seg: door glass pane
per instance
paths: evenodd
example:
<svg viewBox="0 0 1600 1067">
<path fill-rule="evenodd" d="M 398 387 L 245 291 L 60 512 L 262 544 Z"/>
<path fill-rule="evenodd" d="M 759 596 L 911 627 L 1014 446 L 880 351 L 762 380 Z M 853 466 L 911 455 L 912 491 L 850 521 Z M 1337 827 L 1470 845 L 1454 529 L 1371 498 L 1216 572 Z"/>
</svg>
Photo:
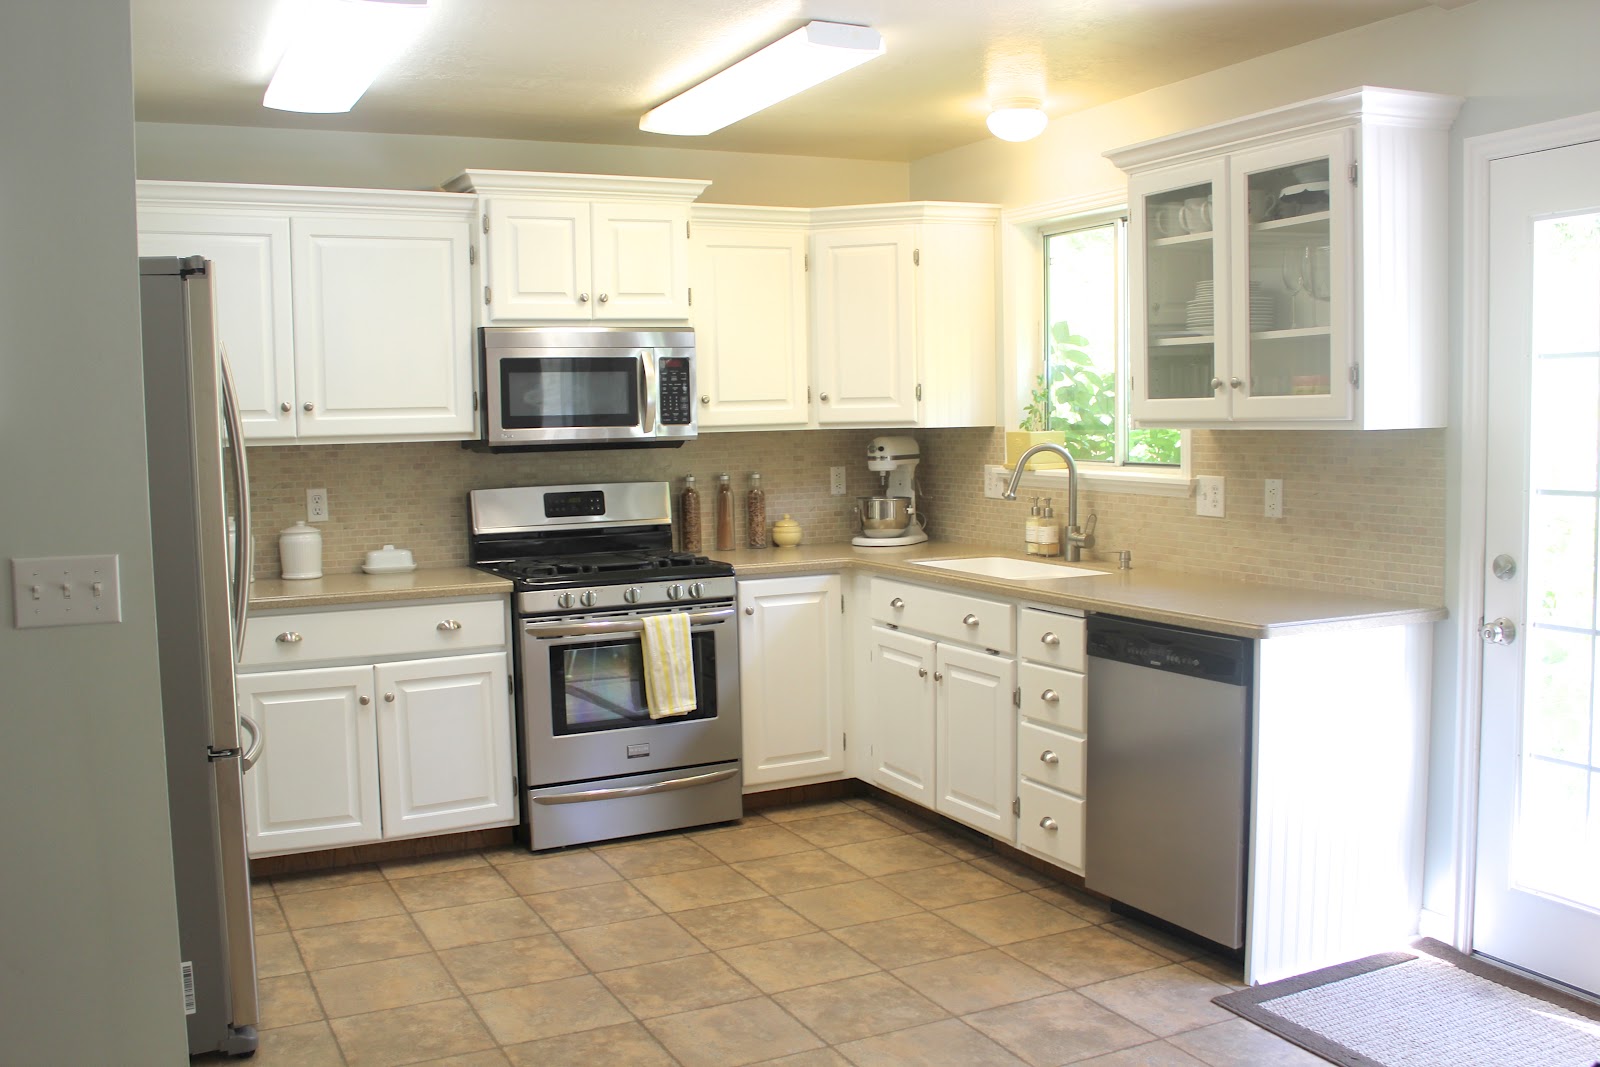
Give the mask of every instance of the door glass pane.
<svg viewBox="0 0 1600 1067">
<path fill-rule="evenodd" d="M 506 428 L 527 429 L 562 427 L 635 426 L 640 422 L 639 393 L 640 361 L 633 357 L 581 356 L 577 357 L 503 358 L 499 362 L 502 402 L 501 422 Z"/>
<path fill-rule="evenodd" d="M 1595 583 L 1600 574 L 1597 466 L 1600 457 L 1600 213 L 1535 222 L 1534 243 L 1529 491 L 1527 639 L 1517 816 L 1511 878 L 1520 888 L 1600 910 L 1600 749 L 1595 710 Z"/>
<path fill-rule="evenodd" d="M 1215 192 L 1210 182 L 1148 195 L 1141 206 L 1145 214 L 1146 305 L 1148 380 L 1142 387 L 1150 399 L 1210 398 L 1215 394 L 1210 381 L 1216 376 L 1214 245 L 1212 218 Z"/>
<path fill-rule="evenodd" d="M 638 638 L 559 645 L 550 648 L 552 728 L 557 736 L 715 717 L 716 711 L 714 636 L 708 631 L 691 633 L 697 707 L 687 714 L 656 720 L 650 718 L 644 680 L 642 645 Z"/>
<path fill-rule="evenodd" d="M 1249 393 L 1253 396 L 1329 395 L 1331 391 L 1332 253 L 1330 198 L 1330 162 L 1325 156 L 1248 174 L 1244 205 L 1248 234 L 1250 292 L 1248 298 Z"/>
</svg>

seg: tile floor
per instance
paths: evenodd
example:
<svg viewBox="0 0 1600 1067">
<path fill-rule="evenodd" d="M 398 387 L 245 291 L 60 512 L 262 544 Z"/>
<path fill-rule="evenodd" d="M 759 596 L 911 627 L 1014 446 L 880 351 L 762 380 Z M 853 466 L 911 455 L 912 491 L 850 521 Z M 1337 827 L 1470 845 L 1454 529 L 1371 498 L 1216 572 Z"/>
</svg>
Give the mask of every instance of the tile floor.
<svg viewBox="0 0 1600 1067">
<path fill-rule="evenodd" d="M 1240 984 L 1237 967 L 1108 912 L 1091 898 L 1041 878 L 960 834 L 870 798 L 768 810 L 732 825 L 540 855 L 508 848 L 259 881 L 254 887 L 263 1021 L 258 1067 L 399 1064 L 718 1067 L 769 1062 L 800 1066 L 1090 1064 L 1099 1067 L 1318 1065 L 1324 1062 L 1212 1005 L 1210 998 Z"/>
</svg>

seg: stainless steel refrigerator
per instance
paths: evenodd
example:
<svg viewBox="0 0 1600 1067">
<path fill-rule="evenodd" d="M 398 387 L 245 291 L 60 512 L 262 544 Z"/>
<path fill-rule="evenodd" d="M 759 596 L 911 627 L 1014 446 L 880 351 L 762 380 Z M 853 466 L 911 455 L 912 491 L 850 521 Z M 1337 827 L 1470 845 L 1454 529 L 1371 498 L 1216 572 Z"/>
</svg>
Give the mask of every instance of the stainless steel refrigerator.
<svg viewBox="0 0 1600 1067">
<path fill-rule="evenodd" d="M 144 379 L 159 657 L 182 966 L 181 979 L 191 1053 L 220 1051 L 241 1056 L 255 1051 L 258 1007 L 242 777 L 260 747 L 260 731 L 237 711 L 233 676 L 244 628 L 251 560 L 247 477 L 236 395 L 214 331 L 211 265 L 201 257 L 140 259 Z"/>
</svg>

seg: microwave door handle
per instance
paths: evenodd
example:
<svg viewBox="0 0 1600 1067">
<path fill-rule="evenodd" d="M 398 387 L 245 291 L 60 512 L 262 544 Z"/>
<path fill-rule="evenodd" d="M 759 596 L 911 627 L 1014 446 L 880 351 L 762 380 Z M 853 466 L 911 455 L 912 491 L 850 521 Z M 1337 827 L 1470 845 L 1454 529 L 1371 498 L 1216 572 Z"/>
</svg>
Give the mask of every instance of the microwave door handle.
<svg viewBox="0 0 1600 1067">
<path fill-rule="evenodd" d="M 657 386 L 656 381 L 655 352 L 645 350 L 640 352 L 641 373 L 640 377 L 641 399 L 643 411 L 643 421 L 642 432 L 646 435 L 653 435 L 655 431 Z"/>
</svg>

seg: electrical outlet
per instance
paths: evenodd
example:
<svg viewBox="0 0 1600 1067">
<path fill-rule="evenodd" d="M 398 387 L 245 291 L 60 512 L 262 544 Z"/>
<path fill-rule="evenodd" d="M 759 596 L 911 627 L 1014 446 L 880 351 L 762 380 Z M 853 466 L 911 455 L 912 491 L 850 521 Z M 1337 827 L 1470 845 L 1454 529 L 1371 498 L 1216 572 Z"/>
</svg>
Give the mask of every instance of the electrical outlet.
<svg viewBox="0 0 1600 1067">
<path fill-rule="evenodd" d="M 1213 517 L 1224 517 L 1224 478 L 1220 476 L 1200 476 L 1195 479 L 1196 504 L 1195 513 L 1200 516 Z"/>
<path fill-rule="evenodd" d="M 1281 519 L 1283 515 L 1283 483 L 1281 479 L 1266 479 L 1264 493 L 1264 516 L 1271 519 Z"/>
<path fill-rule="evenodd" d="M 830 471 L 830 494 L 836 496 L 846 495 L 846 468 L 842 466 L 831 466 Z"/>
<path fill-rule="evenodd" d="M 327 522 L 329 518 L 329 511 L 327 491 L 323 488 L 313 488 L 307 490 L 306 498 L 307 506 L 307 521 L 311 523 Z"/>
<path fill-rule="evenodd" d="M 986 498 L 998 499 L 1002 498 L 1009 478 L 1009 472 L 1003 466 L 995 464 L 985 465 L 984 478 L 984 494 Z"/>
</svg>

